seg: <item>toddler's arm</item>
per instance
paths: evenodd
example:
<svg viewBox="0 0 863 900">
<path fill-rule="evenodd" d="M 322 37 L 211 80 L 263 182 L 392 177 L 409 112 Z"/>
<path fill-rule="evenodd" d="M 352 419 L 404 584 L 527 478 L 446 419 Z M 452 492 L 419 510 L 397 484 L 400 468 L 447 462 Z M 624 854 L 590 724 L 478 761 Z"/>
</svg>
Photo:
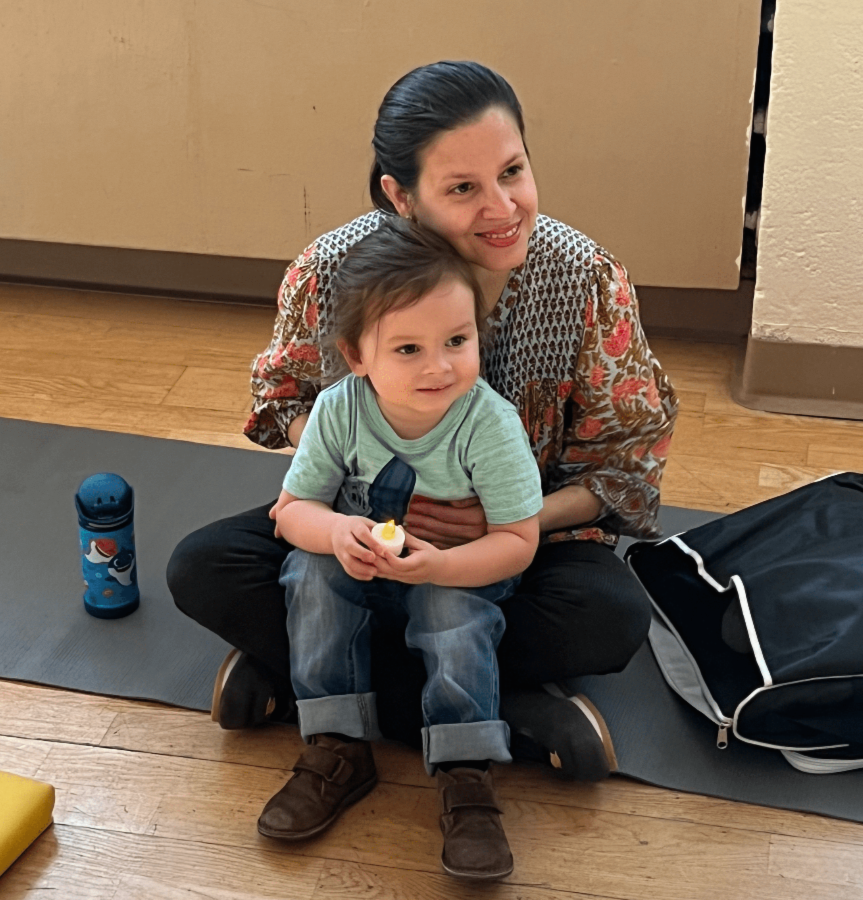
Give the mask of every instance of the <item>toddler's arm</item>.
<svg viewBox="0 0 863 900">
<path fill-rule="evenodd" d="M 488 534 L 477 540 L 451 549 L 441 550 L 406 533 L 406 546 L 412 551 L 406 559 L 396 558 L 389 551 L 375 561 L 376 575 L 409 583 L 429 582 L 440 586 L 479 587 L 512 577 L 524 571 L 532 560 L 537 548 L 539 537 L 538 514 L 527 519 L 504 525 L 488 525 Z"/>
<path fill-rule="evenodd" d="M 371 528 L 376 524 L 372 520 L 358 516 L 349 516 L 336 512 L 321 501 L 300 499 L 283 490 L 280 496 L 278 505 L 283 503 L 276 515 L 278 530 L 282 537 L 295 547 L 313 553 L 335 555 L 339 560 L 348 574 L 359 580 L 369 580 L 376 575 L 374 562 L 379 549 L 371 534 Z"/>
</svg>

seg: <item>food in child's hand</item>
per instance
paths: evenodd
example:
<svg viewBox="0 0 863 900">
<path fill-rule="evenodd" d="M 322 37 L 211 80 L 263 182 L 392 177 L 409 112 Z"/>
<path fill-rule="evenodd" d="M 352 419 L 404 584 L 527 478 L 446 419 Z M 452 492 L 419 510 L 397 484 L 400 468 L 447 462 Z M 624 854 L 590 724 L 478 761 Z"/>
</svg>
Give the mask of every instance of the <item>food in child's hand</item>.
<svg viewBox="0 0 863 900">
<path fill-rule="evenodd" d="M 391 552 L 396 556 L 400 554 L 403 548 L 405 540 L 405 533 L 402 527 L 395 524 L 395 520 L 391 520 L 386 523 L 378 523 L 372 529 L 372 536 L 380 545 Z"/>
</svg>

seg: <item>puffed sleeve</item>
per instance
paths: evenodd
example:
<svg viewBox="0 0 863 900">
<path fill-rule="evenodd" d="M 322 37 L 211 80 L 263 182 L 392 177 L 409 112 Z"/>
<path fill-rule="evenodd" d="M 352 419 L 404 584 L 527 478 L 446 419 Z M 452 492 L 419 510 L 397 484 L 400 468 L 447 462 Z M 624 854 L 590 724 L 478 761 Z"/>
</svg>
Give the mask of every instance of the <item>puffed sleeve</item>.
<svg viewBox="0 0 863 900">
<path fill-rule="evenodd" d="M 635 291 L 623 266 L 604 250 L 598 249 L 590 272 L 584 335 L 577 361 L 573 388 L 574 416 L 564 438 L 561 467 L 566 483 L 584 485 L 601 500 L 604 506 L 598 525 L 619 534 L 642 538 L 658 537 L 659 487 L 679 406 L 674 390 L 648 346 L 640 322 Z"/>
<path fill-rule="evenodd" d="M 251 414 L 243 430 L 249 439 L 269 449 L 279 449 L 289 446 L 288 427 L 295 418 L 310 411 L 320 390 L 321 376 L 321 356 L 318 341 L 318 307 L 317 303 L 318 261 L 315 245 L 311 244 L 286 271 L 278 293 L 278 312 L 272 339 L 265 351 L 256 357 L 252 363 L 251 389 L 254 400 Z"/>
</svg>

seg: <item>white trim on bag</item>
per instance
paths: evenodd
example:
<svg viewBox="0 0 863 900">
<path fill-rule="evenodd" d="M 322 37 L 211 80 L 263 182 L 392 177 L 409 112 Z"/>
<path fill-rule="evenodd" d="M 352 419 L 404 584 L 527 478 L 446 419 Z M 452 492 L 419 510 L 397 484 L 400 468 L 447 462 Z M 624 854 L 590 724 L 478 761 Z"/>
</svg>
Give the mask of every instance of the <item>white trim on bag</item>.
<svg viewBox="0 0 863 900">
<path fill-rule="evenodd" d="M 815 757 L 808 757 L 804 754 L 785 750 L 780 750 L 788 763 L 800 771 L 810 774 L 833 774 L 855 770 L 863 768 L 863 759 L 851 760 L 829 759 L 822 759 Z"/>
<path fill-rule="evenodd" d="M 754 624 L 745 588 L 741 579 L 738 575 L 732 575 L 729 584 L 724 588 L 707 572 L 702 558 L 698 552 L 688 546 L 679 536 L 675 535 L 669 540 L 687 555 L 696 561 L 699 576 L 719 593 L 725 593 L 734 588 L 740 601 L 741 607 L 752 649 L 765 686 L 770 687 L 774 684 L 762 650 Z"/>
<path fill-rule="evenodd" d="M 691 664 L 700 685 L 704 698 L 713 710 L 716 717 L 713 722 L 720 727 L 730 727 L 734 721 L 726 716 L 712 695 L 707 684 L 702 675 L 700 667 L 675 627 L 655 601 L 650 593 L 642 582 L 629 559 L 627 564 L 630 571 L 644 590 L 650 601 L 654 611 L 660 616 L 665 626 L 677 640 L 680 648 Z M 691 706 L 693 705 L 672 680 L 667 676 L 665 667 L 656 653 L 654 653 L 658 666 L 666 681 L 678 695 Z M 702 710 L 696 710 L 703 714 Z"/>
<path fill-rule="evenodd" d="M 775 690 L 794 685 L 812 682 L 828 681 L 838 679 L 863 678 L 863 674 L 846 675 L 822 676 L 786 682 L 780 684 L 757 688 L 741 701 L 734 713 L 732 730 L 735 736 L 742 741 L 758 746 L 785 751 L 807 752 L 817 750 L 839 749 L 850 746 L 849 743 L 844 743 L 814 747 L 786 746 L 762 742 L 742 736 L 738 731 L 737 725 L 739 716 L 744 707 L 758 694 L 771 690 Z"/>
</svg>

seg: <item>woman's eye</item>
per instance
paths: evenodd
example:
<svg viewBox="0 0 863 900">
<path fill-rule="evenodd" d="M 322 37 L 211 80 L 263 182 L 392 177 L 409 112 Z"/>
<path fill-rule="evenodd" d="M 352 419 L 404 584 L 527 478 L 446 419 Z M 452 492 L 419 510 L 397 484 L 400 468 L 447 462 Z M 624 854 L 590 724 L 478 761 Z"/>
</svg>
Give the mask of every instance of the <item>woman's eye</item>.
<svg viewBox="0 0 863 900">
<path fill-rule="evenodd" d="M 405 345 L 397 348 L 397 352 L 404 355 L 411 355 L 417 352 L 419 348 L 415 345 Z"/>
<path fill-rule="evenodd" d="M 453 193 L 460 194 L 466 194 L 471 188 L 470 183 L 463 183 L 455 186 L 452 190 Z"/>
<path fill-rule="evenodd" d="M 514 165 L 504 170 L 504 177 L 513 177 L 518 174 L 522 171 L 522 165 Z"/>
</svg>

